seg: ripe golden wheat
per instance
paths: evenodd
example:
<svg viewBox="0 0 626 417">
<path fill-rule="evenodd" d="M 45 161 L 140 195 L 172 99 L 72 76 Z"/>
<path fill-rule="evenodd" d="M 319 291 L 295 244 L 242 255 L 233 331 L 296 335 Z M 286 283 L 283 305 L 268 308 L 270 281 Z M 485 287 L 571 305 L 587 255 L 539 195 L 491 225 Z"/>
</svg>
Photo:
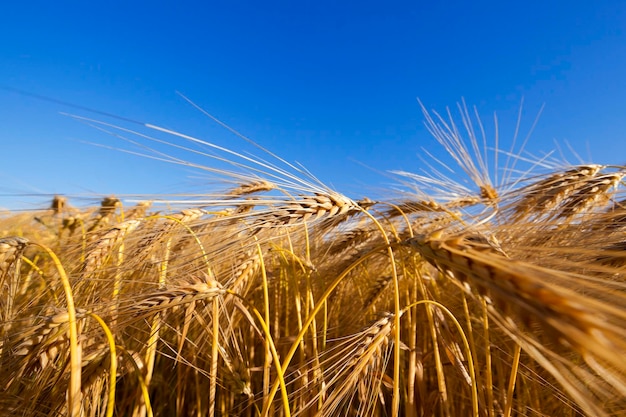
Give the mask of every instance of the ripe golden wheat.
<svg viewBox="0 0 626 417">
<path fill-rule="evenodd" d="M 225 190 L 200 196 L 181 210 L 172 209 L 174 197 L 125 207 L 121 198 L 105 197 L 100 207 L 74 209 L 66 198 L 56 197 L 47 211 L 3 215 L 0 234 L 0 414 L 10 416 L 212 416 L 216 415 L 285 416 L 626 416 L 626 205 L 621 186 L 626 167 L 585 164 L 574 166 L 538 158 L 529 169 L 506 168 L 500 184 L 493 182 L 485 150 L 479 147 L 482 125 L 460 105 L 463 134 L 452 119 L 425 113 L 428 128 L 462 169 L 452 180 L 433 167 L 430 175 L 396 172 L 405 191 L 395 191 L 385 198 L 354 200 L 323 185 L 306 171 L 279 159 L 274 164 L 152 125 L 144 125 L 150 131 L 175 135 L 173 139 L 211 150 L 204 170 L 221 176 Z M 99 127 L 152 140 L 150 135 L 79 117 Z M 211 168 L 210 158 L 231 163 L 234 170 Z"/>
</svg>

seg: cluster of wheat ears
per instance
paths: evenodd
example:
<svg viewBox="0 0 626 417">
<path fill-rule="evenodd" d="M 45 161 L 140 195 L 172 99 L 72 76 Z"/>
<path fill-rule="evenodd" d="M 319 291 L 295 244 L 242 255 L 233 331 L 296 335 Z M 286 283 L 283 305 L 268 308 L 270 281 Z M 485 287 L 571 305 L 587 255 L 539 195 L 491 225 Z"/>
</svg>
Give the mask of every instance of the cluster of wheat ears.
<svg viewBox="0 0 626 417">
<path fill-rule="evenodd" d="M 485 144 L 482 124 L 460 105 L 461 130 L 451 118 L 426 113 L 426 125 L 459 166 L 432 165 L 425 174 L 397 172 L 400 186 L 384 199 L 352 199 L 323 185 L 304 169 L 277 159 L 255 158 L 152 125 L 143 127 L 174 135 L 171 144 L 183 141 L 208 149 L 207 159 L 230 163 L 233 170 L 199 167 L 222 177 L 225 191 L 202 194 L 179 210 L 173 204 L 127 203 L 110 196 L 98 207 L 72 208 L 65 197 L 56 197 L 47 211 L 7 213 L 0 221 L 0 414 L 22 416 L 319 416 L 626 416 L 626 204 L 619 196 L 626 167 L 587 164 L 571 165 L 496 151 Z M 509 165 L 496 185 L 487 162 L 491 150 Z M 148 134 L 115 126 L 116 134 L 161 141 Z M 81 118 L 87 122 L 112 131 L 113 126 Z M 529 169 L 514 169 L 515 162 L 530 162 Z"/>
</svg>

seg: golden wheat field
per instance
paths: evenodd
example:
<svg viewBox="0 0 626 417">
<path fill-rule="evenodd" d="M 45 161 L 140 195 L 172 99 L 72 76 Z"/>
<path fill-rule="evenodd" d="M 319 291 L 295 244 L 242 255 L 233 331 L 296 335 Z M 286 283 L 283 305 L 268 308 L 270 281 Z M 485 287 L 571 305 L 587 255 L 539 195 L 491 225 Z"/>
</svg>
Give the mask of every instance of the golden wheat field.
<svg viewBox="0 0 626 417">
<path fill-rule="evenodd" d="M 212 149 L 213 159 L 230 162 L 232 170 L 212 169 L 209 157 L 205 169 L 221 178 L 224 185 L 180 206 L 163 195 L 160 201 L 131 203 L 109 195 L 98 206 L 76 208 L 71 200 L 59 195 L 46 210 L 4 213 L 0 219 L 0 416 L 405 416 L 409 417 L 450 416 L 626 416 L 626 197 L 622 188 L 626 166 L 557 163 L 548 159 L 531 161 L 528 169 L 515 169 L 516 156 L 500 157 L 509 165 L 497 181 L 490 176 L 489 151 L 480 122 L 462 105 L 457 116 L 445 117 L 426 112 L 426 125 L 458 165 L 447 170 L 434 164 L 417 173 L 396 172 L 400 187 L 382 199 L 352 198 L 327 188 L 305 170 L 269 154 L 259 159 L 147 124 L 148 134 L 118 128 L 126 135 L 149 137 L 151 131 L 171 134 L 172 143 L 191 141 Z"/>
</svg>

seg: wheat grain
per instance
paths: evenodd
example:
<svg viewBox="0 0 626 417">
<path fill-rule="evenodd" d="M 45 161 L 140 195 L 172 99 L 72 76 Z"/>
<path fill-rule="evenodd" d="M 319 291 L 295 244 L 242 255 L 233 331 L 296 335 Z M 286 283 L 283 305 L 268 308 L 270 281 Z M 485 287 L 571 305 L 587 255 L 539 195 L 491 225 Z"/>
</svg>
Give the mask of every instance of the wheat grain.
<svg viewBox="0 0 626 417">
<path fill-rule="evenodd" d="M 259 219 L 260 227 L 275 227 L 281 225 L 291 225 L 297 222 L 310 221 L 333 217 L 342 217 L 357 213 L 363 210 L 357 203 L 339 194 L 317 194 L 313 196 L 305 196 L 289 202 L 285 205 L 274 207 L 270 212 L 265 214 Z"/>
<path fill-rule="evenodd" d="M 276 188 L 276 185 L 268 181 L 264 180 L 257 181 L 251 182 L 243 184 L 238 187 L 231 190 L 227 195 L 236 197 L 244 195 L 253 194 L 266 191 L 270 191 Z"/>
<path fill-rule="evenodd" d="M 535 180 L 533 183 L 518 191 L 522 196 L 513 208 L 513 221 L 520 221 L 524 218 L 530 215 L 538 216 L 546 213 L 558 206 L 562 203 L 564 199 L 570 196 L 575 192 L 583 187 L 587 180 L 593 179 L 600 171 L 604 167 L 600 165 L 583 165 L 549 175 L 547 178 Z"/>
<path fill-rule="evenodd" d="M 66 207 L 67 203 L 67 198 L 62 196 L 54 196 L 50 208 L 56 216 L 62 214 Z"/>
<path fill-rule="evenodd" d="M 140 220 L 127 220 L 104 232 L 100 237 L 96 239 L 87 252 L 82 270 L 82 277 L 88 277 L 96 272 L 106 261 L 109 256 L 113 253 L 113 249 L 120 244 L 122 240 L 143 222 Z"/>
</svg>

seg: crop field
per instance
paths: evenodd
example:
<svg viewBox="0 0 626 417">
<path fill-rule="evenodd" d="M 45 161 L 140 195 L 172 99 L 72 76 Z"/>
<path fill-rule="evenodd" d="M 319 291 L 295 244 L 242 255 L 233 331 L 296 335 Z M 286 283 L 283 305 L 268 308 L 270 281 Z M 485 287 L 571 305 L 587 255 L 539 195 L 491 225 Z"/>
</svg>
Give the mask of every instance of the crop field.
<svg viewBox="0 0 626 417">
<path fill-rule="evenodd" d="M 462 105 L 456 117 L 425 113 L 427 127 L 451 156 L 448 166 L 434 161 L 418 173 L 395 172 L 399 186 L 385 198 L 348 197 L 324 185 L 304 169 L 269 154 L 256 158 L 146 124 L 148 133 L 123 131 L 144 138 L 158 130 L 179 144 L 190 140 L 213 151 L 205 166 L 210 173 L 212 160 L 226 161 L 233 169 L 213 169 L 223 184 L 180 205 L 172 195 L 134 203 L 115 196 L 103 197 L 100 205 L 84 207 L 61 195 L 54 198 L 46 210 L 1 213 L 0 229 L 0 416 L 405 416 L 409 417 L 626 416 L 626 197 L 622 188 L 626 167 L 558 162 L 499 153 L 500 169 L 492 166 L 498 151 L 487 146 L 480 122 Z"/>
</svg>

